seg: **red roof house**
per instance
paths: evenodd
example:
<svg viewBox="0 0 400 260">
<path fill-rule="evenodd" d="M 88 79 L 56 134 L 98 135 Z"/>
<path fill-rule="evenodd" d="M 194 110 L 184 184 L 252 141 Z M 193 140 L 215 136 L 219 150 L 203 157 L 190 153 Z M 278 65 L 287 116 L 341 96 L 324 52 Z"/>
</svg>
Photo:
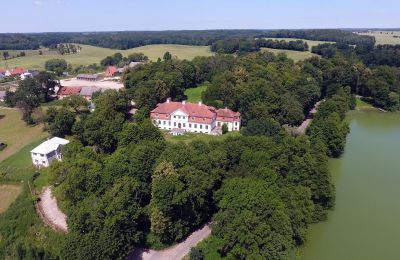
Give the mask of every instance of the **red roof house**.
<svg viewBox="0 0 400 260">
<path fill-rule="evenodd" d="M 105 74 L 107 77 L 111 77 L 115 75 L 117 72 L 118 74 L 118 68 L 115 66 L 108 66 L 106 70 Z"/>
<path fill-rule="evenodd" d="M 80 87 L 61 87 L 59 91 L 58 92 L 58 98 L 61 99 L 62 99 L 69 96 L 74 95 L 79 95 L 82 88 Z"/>
<path fill-rule="evenodd" d="M 25 68 L 21 67 L 18 67 L 14 68 L 10 70 L 11 76 L 18 76 L 26 72 Z"/>
</svg>

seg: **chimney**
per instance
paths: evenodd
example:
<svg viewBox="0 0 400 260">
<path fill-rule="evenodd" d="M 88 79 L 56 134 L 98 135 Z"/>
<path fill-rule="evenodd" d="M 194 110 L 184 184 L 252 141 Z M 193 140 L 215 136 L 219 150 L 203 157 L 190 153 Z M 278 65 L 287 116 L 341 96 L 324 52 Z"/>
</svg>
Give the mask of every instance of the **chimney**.
<svg viewBox="0 0 400 260">
<path fill-rule="evenodd" d="M 198 104 L 200 106 L 202 106 L 202 101 L 199 101 Z"/>
<path fill-rule="evenodd" d="M 171 99 L 172 98 L 167 98 L 167 99 L 166 103 L 170 103 Z"/>
<path fill-rule="evenodd" d="M 186 104 L 186 100 L 183 100 L 182 103 L 184 106 Z"/>
</svg>

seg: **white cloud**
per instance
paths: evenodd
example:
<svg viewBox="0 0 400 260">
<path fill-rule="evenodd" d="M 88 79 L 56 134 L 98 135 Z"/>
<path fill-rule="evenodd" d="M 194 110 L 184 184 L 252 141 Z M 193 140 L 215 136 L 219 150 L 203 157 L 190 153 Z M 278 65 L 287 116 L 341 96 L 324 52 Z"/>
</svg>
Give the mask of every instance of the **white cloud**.
<svg viewBox="0 0 400 260">
<path fill-rule="evenodd" d="M 38 0 L 36 0 L 33 2 L 34 4 L 40 6 L 38 5 L 42 5 L 42 1 Z"/>
</svg>

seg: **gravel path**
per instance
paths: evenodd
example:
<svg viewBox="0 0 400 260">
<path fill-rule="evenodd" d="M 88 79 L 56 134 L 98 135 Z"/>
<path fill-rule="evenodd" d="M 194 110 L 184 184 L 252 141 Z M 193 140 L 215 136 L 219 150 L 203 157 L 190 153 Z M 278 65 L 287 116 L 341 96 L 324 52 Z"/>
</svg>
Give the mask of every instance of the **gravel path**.
<svg viewBox="0 0 400 260">
<path fill-rule="evenodd" d="M 206 238 L 211 234 L 211 230 L 209 225 L 206 225 L 202 228 L 194 232 L 184 241 L 174 246 L 164 250 L 159 251 L 153 250 L 136 250 L 133 254 L 128 257 L 128 260 L 135 260 L 139 259 L 146 260 L 178 260 L 182 259 L 187 255 L 188 255 L 192 247 L 194 247 L 201 241 Z"/>
<path fill-rule="evenodd" d="M 66 221 L 67 217 L 58 207 L 56 198 L 52 196 L 50 187 L 46 187 L 40 196 L 40 200 L 38 203 L 38 208 L 40 215 L 43 219 L 45 223 L 49 225 L 53 228 L 59 231 L 66 233 L 68 232 L 67 222 Z"/>
</svg>

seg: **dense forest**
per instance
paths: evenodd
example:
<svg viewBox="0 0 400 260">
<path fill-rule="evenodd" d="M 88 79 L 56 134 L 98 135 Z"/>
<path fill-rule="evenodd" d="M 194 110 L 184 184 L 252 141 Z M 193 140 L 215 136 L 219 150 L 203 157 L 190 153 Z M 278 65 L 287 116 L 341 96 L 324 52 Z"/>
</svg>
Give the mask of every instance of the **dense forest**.
<svg viewBox="0 0 400 260">
<path fill-rule="evenodd" d="M 229 54 L 245 52 L 255 52 L 260 50 L 260 48 L 266 48 L 279 49 L 301 51 L 307 51 L 309 48 L 307 43 L 301 40 L 286 41 L 286 40 L 261 39 L 243 39 L 233 38 L 231 39 L 221 40 L 214 42 L 211 46 L 211 51 L 219 53 L 224 53 Z"/>
<path fill-rule="evenodd" d="M 340 30 L 331 30 L 322 29 L 318 30 L 210 30 L 188 31 L 143 31 L 121 32 L 99 32 L 65 33 L 23 33 L 16 34 L 6 33 L 0 34 L 0 50 L 7 50 L 11 49 L 15 50 L 36 49 L 42 47 L 46 47 L 56 49 L 58 44 L 69 43 L 83 44 L 116 49 L 127 49 L 152 44 L 172 44 L 195 45 L 211 45 L 219 40 L 237 38 L 262 38 L 266 37 L 273 38 L 296 38 L 312 40 L 331 41 L 355 45 L 364 45 L 373 46 L 375 42 L 374 37 L 365 36 L 361 36 L 348 31 Z"/>
</svg>

